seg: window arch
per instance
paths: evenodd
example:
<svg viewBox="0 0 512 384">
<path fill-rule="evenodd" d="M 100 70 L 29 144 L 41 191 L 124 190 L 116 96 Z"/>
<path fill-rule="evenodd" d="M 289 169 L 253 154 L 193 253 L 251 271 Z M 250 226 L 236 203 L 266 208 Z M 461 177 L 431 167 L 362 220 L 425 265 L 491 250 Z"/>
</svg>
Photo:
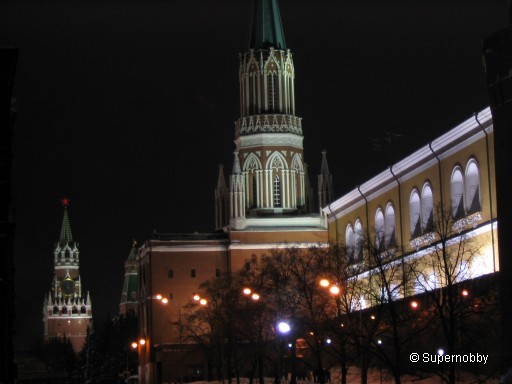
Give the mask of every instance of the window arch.
<svg viewBox="0 0 512 384">
<path fill-rule="evenodd" d="M 274 176 L 273 191 L 274 203 L 274 207 L 281 207 L 281 203 L 280 180 L 278 175 Z"/>
<path fill-rule="evenodd" d="M 434 209 L 433 196 L 432 186 L 428 182 L 424 184 L 421 196 L 421 205 L 422 229 L 428 232 L 432 231 L 434 227 L 434 220 L 433 216 L 434 214 L 433 207 Z"/>
<path fill-rule="evenodd" d="M 467 214 L 471 214 L 477 212 L 481 210 L 480 197 L 480 183 L 479 170 L 478 165 L 474 159 L 471 159 L 468 163 L 466 170 L 466 187 L 465 191 L 466 203 L 465 205 Z"/>
<path fill-rule="evenodd" d="M 381 208 L 378 208 L 375 215 L 375 245 L 377 250 L 378 250 L 385 245 L 384 242 L 384 230 L 385 232 L 384 216 L 383 212 Z"/>
<path fill-rule="evenodd" d="M 421 220 L 420 215 L 421 211 L 420 202 L 420 197 L 418 192 L 415 188 L 411 193 L 410 200 L 410 219 L 411 237 L 414 238 L 421 235 Z"/>
<path fill-rule="evenodd" d="M 385 239 L 387 247 L 392 247 L 396 245 L 396 241 L 395 230 L 396 227 L 395 222 L 395 213 L 394 208 L 392 203 L 388 203 L 385 213 Z"/>
<path fill-rule="evenodd" d="M 363 229 L 361 221 L 359 219 L 355 222 L 354 235 L 354 258 L 357 260 L 362 259 L 363 241 Z"/>
<path fill-rule="evenodd" d="M 355 240 L 354 231 L 351 224 L 348 224 L 346 228 L 345 235 L 345 241 L 347 252 L 349 259 L 353 259 L 355 250 Z"/>
<path fill-rule="evenodd" d="M 279 81 L 278 76 L 276 71 L 272 71 L 267 74 L 268 86 L 268 103 L 269 111 L 273 112 L 278 110 L 278 95 Z"/>
<path fill-rule="evenodd" d="M 464 180 L 462 170 L 458 165 L 453 171 L 451 178 L 451 192 L 452 210 L 452 214 L 453 218 L 458 219 L 464 217 Z"/>
</svg>

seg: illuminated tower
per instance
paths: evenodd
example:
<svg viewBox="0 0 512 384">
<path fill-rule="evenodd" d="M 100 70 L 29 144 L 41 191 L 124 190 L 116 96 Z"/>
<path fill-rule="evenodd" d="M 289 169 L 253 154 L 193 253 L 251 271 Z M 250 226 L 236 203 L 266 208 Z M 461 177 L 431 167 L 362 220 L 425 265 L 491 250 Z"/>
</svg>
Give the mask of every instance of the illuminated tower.
<svg viewBox="0 0 512 384">
<path fill-rule="evenodd" d="M 230 229 L 242 229 L 246 227 L 246 219 L 250 217 L 294 215 L 306 213 L 307 202 L 301 119 L 295 115 L 294 68 L 291 52 L 286 47 L 282 25 L 276 0 L 255 0 L 254 4 L 246 52 L 240 55 L 239 81 L 240 85 L 240 118 L 236 121 L 235 140 L 236 147 L 234 168 L 230 181 Z"/>
<path fill-rule="evenodd" d="M 73 239 L 68 213 L 69 200 L 63 199 L 64 212 L 59 242 L 55 243 L 54 254 L 54 275 L 51 290 L 45 298 L 43 310 L 44 334 L 44 340 L 48 341 L 53 338 L 66 338 L 70 340 L 75 352 L 79 352 L 85 340 L 87 329 L 92 320 L 92 312 L 90 294 L 83 292 L 79 269 L 79 245 Z"/>
<path fill-rule="evenodd" d="M 138 297 L 137 293 L 138 289 L 138 280 L 137 257 L 137 242 L 133 240 L 133 244 L 127 260 L 125 262 L 125 269 L 124 282 L 119 309 L 120 315 L 125 315 L 129 312 L 138 313 Z"/>
</svg>

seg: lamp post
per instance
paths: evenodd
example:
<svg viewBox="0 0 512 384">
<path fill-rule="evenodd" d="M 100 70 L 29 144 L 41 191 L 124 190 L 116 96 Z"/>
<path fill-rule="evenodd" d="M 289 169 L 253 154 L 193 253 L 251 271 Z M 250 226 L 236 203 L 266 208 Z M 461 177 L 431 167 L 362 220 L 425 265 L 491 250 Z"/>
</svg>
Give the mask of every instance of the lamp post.
<svg viewBox="0 0 512 384">
<path fill-rule="evenodd" d="M 278 332 L 283 336 L 283 343 L 289 340 L 290 356 L 290 384 L 297 384 L 296 373 L 296 328 L 287 320 L 282 320 L 278 322 L 276 327 Z M 282 376 L 282 372 L 280 372 L 280 379 Z"/>
<path fill-rule="evenodd" d="M 328 290 L 330 294 L 333 298 L 335 302 L 336 308 L 337 333 L 339 342 L 340 353 L 339 354 L 339 360 L 341 375 L 341 384 L 346 384 L 347 380 L 348 366 L 347 368 L 346 345 L 345 341 L 343 318 L 341 304 L 341 288 L 337 283 L 333 284 L 329 280 L 324 278 L 319 281 L 319 285 L 324 288 Z"/>
</svg>

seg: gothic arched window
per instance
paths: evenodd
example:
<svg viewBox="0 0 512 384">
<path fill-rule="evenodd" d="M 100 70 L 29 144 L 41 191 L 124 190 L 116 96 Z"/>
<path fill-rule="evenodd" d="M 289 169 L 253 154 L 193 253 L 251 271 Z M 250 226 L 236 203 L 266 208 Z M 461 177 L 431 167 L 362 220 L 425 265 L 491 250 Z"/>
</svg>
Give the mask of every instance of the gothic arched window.
<svg viewBox="0 0 512 384">
<path fill-rule="evenodd" d="M 396 228 L 395 221 L 395 213 L 394 208 L 392 203 L 388 203 L 385 213 L 385 235 L 386 247 L 392 247 L 396 245 L 395 226 Z"/>
<path fill-rule="evenodd" d="M 421 235 L 421 214 L 420 199 L 418 191 L 415 188 L 411 193 L 409 206 L 410 212 L 410 221 L 411 237 L 414 238 Z"/>
<path fill-rule="evenodd" d="M 348 224 L 345 233 L 345 245 L 346 243 L 347 254 L 350 260 L 352 260 L 354 256 L 355 246 L 355 242 L 354 231 L 351 224 Z"/>
<path fill-rule="evenodd" d="M 268 103 L 269 111 L 273 112 L 277 110 L 278 108 L 278 77 L 276 71 L 273 71 L 268 73 L 267 77 L 268 83 Z"/>
<path fill-rule="evenodd" d="M 434 221 L 433 214 L 434 216 L 433 207 L 433 194 L 431 185 L 429 183 L 425 183 L 423 187 L 421 198 L 421 204 L 422 214 L 421 212 L 422 220 L 422 230 L 429 232 L 434 229 Z"/>
<path fill-rule="evenodd" d="M 383 212 L 381 208 L 378 208 L 376 212 L 375 219 L 375 245 L 377 250 L 379 250 L 385 245 L 383 239 L 384 241 L 384 233 L 385 229 L 384 220 L 384 216 Z"/>
<path fill-rule="evenodd" d="M 274 203 L 274 207 L 281 207 L 281 198 L 280 185 L 280 181 L 279 176 L 275 175 L 274 178 L 273 189 Z"/>
<path fill-rule="evenodd" d="M 359 219 L 355 222 L 354 239 L 354 259 L 358 260 L 362 259 L 363 253 L 363 229 L 361 221 Z"/>
<path fill-rule="evenodd" d="M 452 215 L 454 219 L 459 219 L 465 216 L 464 208 L 464 182 L 462 169 L 458 166 L 453 169 L 451 180 L 451 193 L 452 211 Z"/>
<path fill-rule="evenodd" d="M 471 214 L 477 212 L 481 210 L 480 197 L 480 181 L 478 165 L 474 159 L 471 159 L 468 163 L 466 170 L 466 189 L 465 193 L 466 201 L 466 213 Z"/>
</svg>

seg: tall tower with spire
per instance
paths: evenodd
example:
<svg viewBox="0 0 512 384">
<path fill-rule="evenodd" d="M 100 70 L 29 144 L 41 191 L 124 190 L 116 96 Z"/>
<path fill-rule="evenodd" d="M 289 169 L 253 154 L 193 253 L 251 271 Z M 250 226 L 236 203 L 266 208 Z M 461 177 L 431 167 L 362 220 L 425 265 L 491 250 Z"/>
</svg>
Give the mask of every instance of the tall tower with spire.
<svg viewBox="0 0 512 384">
<path fill-rule="evenodd" d="M 229 208 L 229 226 L 231 230 L 243 230 L 255 223 L 250 223 L 252 218 L 279 218 L 303 216 L 311 213 L 311 197 L 303 150 L 303 138 L 301 118 L 295 114 L 295 75 L 292 54 L 286 45 L 282 24 L 276 0 L 254 0 L 252 14 L 246 49 L 240 56 L 239 78 L 240 90 L 240 116 L 235 125 L 235 141 L 236 147 L 233 170 L 230 180 L 229 191 L 230 201 Z"/>
<path fill-rule="evenodd" d="M 45 298 L 43 309 L 44 335 L 44 340 L 48 341 L 54 338 L 66 338 L 70 340 L 75 352 L 80 351 L 87 335 L 87 330 L 92 320 L 92 308 L 89 292 L 84 293 L 79 270 L 79 244 L 73 239 L 68 212 L 69 199 L 62 199 L 64 211 L 59 241 L 54 246 L 54 275 L 50 291 Z"/>
<path fill-rule="evenodd" d="M 236 155 L 240 165 L 239 176 L 243 181 L 244 209 L 231 210 L 231 219 L 241 219 L 246 212 L 249 217 L 256 214 L 288 213 L 301 211 L 305 203 L 303 141 L 301 119 L 295 115 L 294 72 L 292 54 L 286 47 L 285 39 L 277 2 L 273 0 L 254 1 L 246 52 L 240 55 L 239 81 L 240 85 L 240 118 L 236 121 L 235 140 L 237 150 Z M 238 220 L 238 226 L 244 223 Z"/>
<path fill-rule="evenodd" d="M 138 277 L 137 254 L 137 243 L 134 239 L 128 258 L 125 262 L 125 271 L 123 288 L 120 301 L 119 312 L 122 315 L 126 315 L 129 311 L 137 315 L 138 309 Z"/>
</svg>

